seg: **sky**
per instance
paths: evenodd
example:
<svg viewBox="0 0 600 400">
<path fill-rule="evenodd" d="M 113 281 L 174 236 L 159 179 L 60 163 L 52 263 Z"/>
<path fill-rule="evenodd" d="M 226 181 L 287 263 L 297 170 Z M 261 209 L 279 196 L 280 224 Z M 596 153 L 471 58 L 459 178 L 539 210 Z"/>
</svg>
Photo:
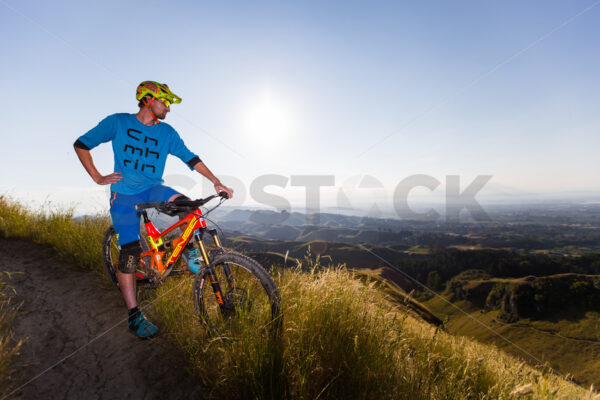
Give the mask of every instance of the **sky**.
<svg viewBox="0 0 600 400">
<path fill-rule="evenodd" d="M 447 176 L 459 175 L 462 190 L 480 174 L 492 177 L 476 196 L 492 201 L 600 194 L 598 174 L 600 61 L 596 38 L 600 37 L 600 5 L 598 1 L 342 1 L 323 2 L 69 1 L 0 0 L 0 73 L 2 77 L 0 175 L 0 193 L 25 202 L 70 205 L 80 210 L 108 210 L 108 188 L 96 185 L 81 167 L 71 144 L 110 113 L 138 111 L 134 90 L 143 79 L 166 82 L 184 101 L 172 107 L 166 120 L 217 176 L 236 191 L 230 205 L 261 206 L 252 189 L 262 181 L 281 183 L 263 189 L 296 207 L 306 207 L 306 187 L 294 185 L 300 175 L 329 177 L 318 202 L 322 208 L 343 206 L 370 207 L 375 198 L 382 208 L 392 208 L 394 190 L 406 179 L 419 173 L 440 182 L 436 189 L 416 188 L 410 192 L 412 202 L 444 199 Z M 196 198 L 212 193 L 211 184 L 173 157 L 165 169 L 166 183 Z M 91 151 L 98 169 L 106 175 L 114 170 L 111 148 L 107 143 Z"/>
</svg>

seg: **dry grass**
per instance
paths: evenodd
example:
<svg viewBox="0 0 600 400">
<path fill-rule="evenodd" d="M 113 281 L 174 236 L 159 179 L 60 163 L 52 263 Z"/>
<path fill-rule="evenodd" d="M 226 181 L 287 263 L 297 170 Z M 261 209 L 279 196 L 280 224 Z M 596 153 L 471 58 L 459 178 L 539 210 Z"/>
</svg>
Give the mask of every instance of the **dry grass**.
<svg viewBox="0 0 600 400">
<path fill-rule="evenodd" d="M 110 224 L 110 218 L 105 215 L 99 215 L 78 220 L 73 220 L 72 210 L 66 210 L 42 209 L 34 212 L 3 196 L 0 196 L 0 237 L 14 238 L 27 240 L 52 247 L 64 260 L 78 267 L 91 270 L 104 276 L 101 251 L 101 243 L 104 232 Z"/>
<path fill-rule="evenodd" d="M 223 338 L 211 338 L 189 311 L 193 309 L 191 298 L 191 279 L 180 281 L 173 280 L 156 292 L 153 315 L 166 326 L 170 337 L 188 356 L 189 365 L 212 391 L 213 398 L 237 398 L 350 399 L 507 399 L 520 397 L 529 399 L 588 398 L 588 393 L 581 388 L 552 374 L 547 370 L 537 370 L 492 347 L 447 334 L 411 317 L 371 283 L 366 283 L 343 268 L 328 268 L 307 273 L 296 270 L 279 271 L 273 275 L 282 295 L 284 311 L 284 329 L 280 342 L 239 327 L 223 333 Z M 172 289 L 181 284 L 184 290 Z"/>
</svg>

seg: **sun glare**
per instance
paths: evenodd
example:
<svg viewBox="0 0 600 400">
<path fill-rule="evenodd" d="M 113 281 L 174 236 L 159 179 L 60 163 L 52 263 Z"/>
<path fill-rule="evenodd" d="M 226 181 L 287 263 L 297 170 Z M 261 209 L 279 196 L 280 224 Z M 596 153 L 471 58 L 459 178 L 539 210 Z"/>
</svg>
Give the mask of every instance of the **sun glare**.
<svg viewBox="0 0 600 400">
<path fill-rule="evenodd" d="M 244 129 L 248 136 L 249 141 L 258 146 L 267 147 L 272 149 L 281 147 L 289 136 L 291 128 L 290 117 L 289 113 L 285 105 L 279 100 L 275 98 L 269 93 L 257 99 L 258 100 L 248 107 L 244 120 Z"/>
</svg>

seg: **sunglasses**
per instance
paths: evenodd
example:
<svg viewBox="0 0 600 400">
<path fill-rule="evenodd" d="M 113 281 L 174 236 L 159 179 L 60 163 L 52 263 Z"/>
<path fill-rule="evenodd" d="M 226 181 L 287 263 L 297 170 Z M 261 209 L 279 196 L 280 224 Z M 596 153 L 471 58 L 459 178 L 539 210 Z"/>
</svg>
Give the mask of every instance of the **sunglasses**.
<svg viewBox="0 0 600 400">
<path fill-rule="evenodd" d="M 159 100 L 167 107 L 169 107 L 171 103 L 170 101 L 164 98 L 160 98 Z"/>
</svg>

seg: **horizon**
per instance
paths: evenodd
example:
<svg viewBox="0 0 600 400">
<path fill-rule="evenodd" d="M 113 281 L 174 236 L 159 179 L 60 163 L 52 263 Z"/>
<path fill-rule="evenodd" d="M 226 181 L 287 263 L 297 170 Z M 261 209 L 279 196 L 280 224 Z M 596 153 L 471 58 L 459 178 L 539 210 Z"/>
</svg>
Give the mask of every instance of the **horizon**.
<svg viewBox="0 0 600 400">
<path fill-rule="evenodd" d="M 27 192 L 0 193 L 0 196 L 5 196 L 32 210 L 43 208 L 50 210 L 63 210 L 72 209 L 75 217 L 108 213 L 108 208 L 106 204 L 109 198 L 109 194 L 101 188 L 61 188 L 60 192 L 52 193 L 47 191 Z M 600 204 L 600 191 L 596 192 L 573 191 L 567 192 L 532 193 L 528 195 L 499 193 L 476 196 L 476 200 L 486 212 L 493 212 L 505 208 L 533 208 L 537 206 L 567 205 L 593 205 Z M 379 200 L 371 202 L 363 196 L 361 201 L 354 200 L 350 207 L 341 205 L 333 199 L 327 200 L 322 202 L 316 213 L 345 215 L 362 217 L 404 219 L 395 209 L 390 194 L 387 204 Z M 313 210 L 307 210 L 305 202 L 294 203 L 290 202 L 290 208 L 278 208 L 272 205 L 253 201 L 246 201 L 240 204 L 233 201 L 235 197 L 221 206 L 221 210 L 231 210 L 238 209 L 243 210 L 280 212 L 284 210 L 291 213 L 314 214 Z M 443 216 L 446 212 L 446 202 L 443 196 L 411 196 L 408 201 L 409 208 L 418 213 L 423 213 L 431 209 Z M 462 220 L 471 216 L 470 211 L 462 208 L 460 216 Z M 194 198 L 206 197 L 199 192 L 195 190 L 191 192 L 200 194 Z"/>
</svg>

